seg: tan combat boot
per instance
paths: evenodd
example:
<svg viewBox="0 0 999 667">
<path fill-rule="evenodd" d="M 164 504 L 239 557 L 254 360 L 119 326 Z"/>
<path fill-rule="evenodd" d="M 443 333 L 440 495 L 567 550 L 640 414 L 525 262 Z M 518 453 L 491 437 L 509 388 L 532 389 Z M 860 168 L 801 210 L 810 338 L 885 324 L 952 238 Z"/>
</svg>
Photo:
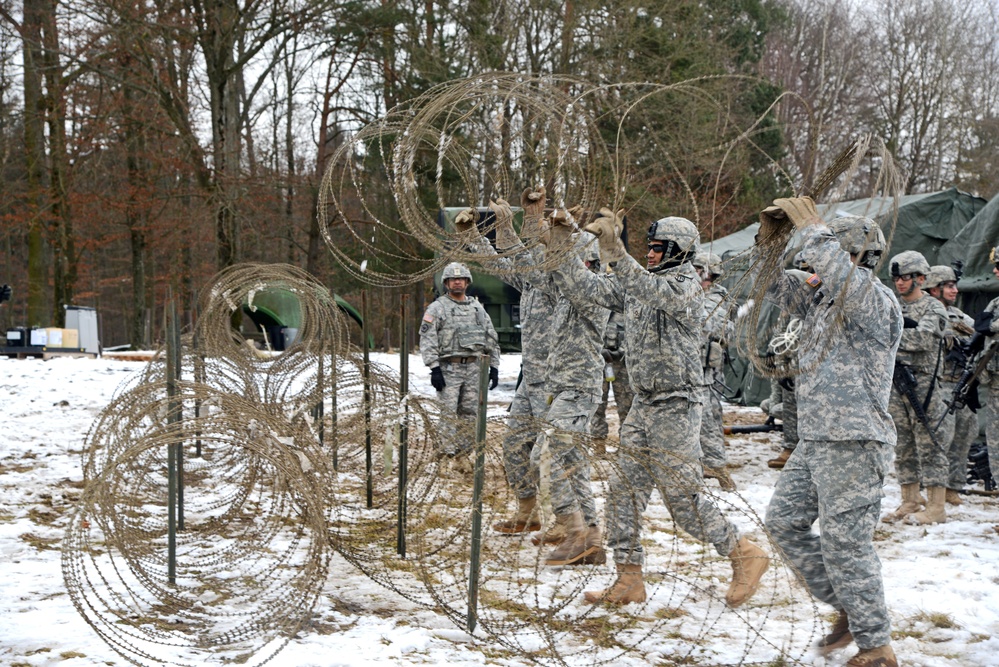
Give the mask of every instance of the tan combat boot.
<svg viewBox="0 0 999 667">
<path fill-rule="evenodd" d="M 938 486 L 936 487 L 928 487 L 927 491 L 928 499 L 927 505 L 924 510 L 914 513 L 908 518 L 908 522 L 925 525 L 935 523 L 946 523 L 946 511 L 945 507 L 946 491 L 945 487 Z"/>
<path fill-rule="evenodd" d="M 729 555 L 732 565 L 733 573 L 732 580 L 726 595 L 726 602 L 728 606 L 734 608 L 739 606 L 751 598 L 758 588 L 763 575 L 768 568 L 771 560 L 762 549 L 753 543 L 747 538 L 743 536 Z"/>
<path fill-rule="evenodd" d="M 584 603 L 589 604 L 603 603 L 614 605 L 621 605 L 644 602 L 647 598 L 643 579 L 642 566 L 631 564 L 616 564 L 618 578 L 610 588 L 597 591 L 588 591 L 584 593 Z"/>
<path fill-rule="evenodd" d="M 898 667 L 898 661 L 890 644 L 884 646 L 868 649 L 863 649 L 846 663 L 847 667 Z"/>
<path fill-rule="evenodd" d="M 520 498 L 518 509 L 513 518 L 495 523 L 493 527 L 497 532 L 505 534 L 516 534 L 540 530 L 541 524 L 535 511 L 536 505 L 536 496 L 532 496 L 527 498 Z"/>
<path fill-rule="evenodd" d="M 579 564 L 588 557 L 597 557 L 602 548 L 599 543 L 594 545 L 589 538 L 590 532 L 589 528 L 584 522 L 582 513 L 577 511 L 567 516 L 567 534 L 565 539 L 546 559 L 546 565 L 553 566 L 561 566 Z"/>
<path fill-rule="evenodd" d="M 920 502 L 921 498 L 918 483 L 901 484 L 902 503 L 896 511 L 885 516 L 882 521 L 886 523 L 893 523 L 903 518 L 920 510 Z"/>
<path fill-rule="evenodd" d="M 606 553 L 602 545 L 602 532 L 599 526 L 588 526 L 585 547 L 591 553 L 573 564 L 579 564 L 602 565 L 606 563 Z"/>
<path fill-rule="evenodd" d="M 704 467 L 704 477 L 718 480 L 722 490 L 729 491 L 736 491 L 737 488 L 728 471 L 725 467 L 715 468 Z"/>
<path fill-rule="evenodd" d="M 783 469 L 793 450 L 788 448 L 784 448 L 777 457 L 774 458 L 767 461 L 767 466 L 772 469 Z"/>
<path fill-rule="evenodd" d="M 845 610 L 839 610 L 837 617 L 830 632 L 818 641 L 817 646 L 821 653 L 825 654 L 833 650 L 841 648 L 850 644 L 853 640 L 849 627 L 848 618 Z"/>
<path fill-rule="evenodd" d="M 948 488 L 946 491 L 946 504 L 950 505 L 959 506 L 963 504 L 963 501 L 960 494 L 959 490 L 952 489 Z"/>
<path fill-rule="evenodd" d="M 531 537 L 531 541 L 535 546 L 548 545 L 559 545 L 565 540 L 567 533 L 567 516 L 562 516 L 556 515 L 554 524 L 549 528 L 536 533 Z"/>
</svg>

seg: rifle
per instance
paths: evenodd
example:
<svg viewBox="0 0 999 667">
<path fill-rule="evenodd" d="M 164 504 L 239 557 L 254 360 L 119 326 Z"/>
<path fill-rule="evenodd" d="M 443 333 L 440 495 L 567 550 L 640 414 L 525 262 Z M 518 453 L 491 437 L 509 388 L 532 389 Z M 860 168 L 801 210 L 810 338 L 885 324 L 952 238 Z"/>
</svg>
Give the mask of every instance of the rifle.
<svg viewBox="0 0 999 667">
<path fill-rule="evenodd" d="M 925 428 L 933 443 L 938 448 L 942 447 L 935 434 L 936 429 L 930 426 L 926 413 L 921 402 L 916 394 L 917 382 L 910 368 L 896 361 L 894 368 L 892 381 L 895 388 L 907 399 L 919 421 Z"/>
<path fill-rule="evenodd" d="M 783 424 L 776 423 L 774 417 L 770 416 L 765 423 L 753 425 L 736 425 L 725 426 L 723 430 L 725 435 L 774 432 L 783 432 Z"/>
<path fill-rule="evenodd" d="M 948 408 L 937 424 L 937 429 L 947 416 L 953 414 L 967 405 L 973 391 L 977 392 L 977 387 L 975 383 L 996 352 L 996 345 L 992 344 L 975 364 L 971 364 L 971 355 L 965 350 L 968 360 L 962 373 L 954 388 L 950 400 L 944 402 Z M 978 411 L 974 408 L 973 413 Z"/>
</svg>

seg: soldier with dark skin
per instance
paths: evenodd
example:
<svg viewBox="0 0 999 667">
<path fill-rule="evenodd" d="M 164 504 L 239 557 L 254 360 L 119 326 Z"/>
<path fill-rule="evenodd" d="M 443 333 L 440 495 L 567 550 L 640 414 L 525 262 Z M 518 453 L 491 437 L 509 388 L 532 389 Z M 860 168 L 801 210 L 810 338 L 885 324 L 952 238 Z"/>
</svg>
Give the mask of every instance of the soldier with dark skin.
<svg viewBox="0 0 999 667">
<path fill-rule="evenodd" d="M 470 463 L 465 455 L 472 447 L 472 427 L 477 412 L 478 392 L 478 356 L 487 353 L 490 357 L 490 388 L 497 387 L 500 358 L 498 339 L 491 320 L 482 305 L 473 297 L 467 295 L 466 291 L 471 282 L 471 273 L 465 265 L 453 261 L 443 270 L 442 281 L 446 293 L 430 304 L 424 314 L 420 329 L 420 348 L 422 359 L 431 372 L 431 383 L 434 387 L 446 413 L 455 415 L 465 426 L 460 435 L 452 418 L 443 419 L 440 430 L 442 454 L 454 458 L 463 472 L 470 472 Z"/>
<path fill-rule="evenodd" d="M 620 238 L 623 213 L 602 209 L 599 218 L 584 228 L 599 238 L 601 255 L 614 269 L 614 280 L 606 280 L 587 271 L 579 258 L 567 253 L 555 273 L 561 277 L 563 290 L 625 315 L 629 375 L 636 398 L 621 430 L 621 440 L 606 506 L 608 544 L 612 548 L 618 577 L 609 589 L 584 593 L 586 603 L 625 604 L 646 600 L 643 572 L 644 550 L 641 539 L 641 519 L 654 487 L 659 489 L 677 525 L 729 558 L 734 572 L 725 600 L 730 607 L 740 606 L 756 592 L 770 559 L 726 518 L 704 491 L 699 442 L 703 373 L 700 338 L 704 315 L 702 288 L 690 261 L 697 247 L 698 229 L 687 219 L 672 217 L 654 222 L 649 230 L 648 270 L 629 256 Z"/>
<path fill-rule="evenodd" d="M 839 612 L 832 631 L 818 642 L 823 652 L 855 642 L 861 650 L 847 662 L 848 667 L 897 667 L 879 562 L 874 546 L 874 532 L 880 512 L 883 484 L 897 434 L 888 408 L 895 358 L 903 328 L 901 309 L 893 295 L 873 273 L 885 244 L 878 225 L 867 217 L 840 217 L 827 225 L 818 215 L 810 197 L 779 199 L 761 214 L 761 238 L 768 238 L 790 222 L 798 229 L 804 244 L 802 252 L 821 280 L 802 284 L 781 275 L 770 290 L 774 300 L 796 310 L 802 321 L 796 388 L 799 411 L 799 443 L 784 466 L 766 513 L 766 525 L 784 556 L 813 595 Z"/>
</svg>

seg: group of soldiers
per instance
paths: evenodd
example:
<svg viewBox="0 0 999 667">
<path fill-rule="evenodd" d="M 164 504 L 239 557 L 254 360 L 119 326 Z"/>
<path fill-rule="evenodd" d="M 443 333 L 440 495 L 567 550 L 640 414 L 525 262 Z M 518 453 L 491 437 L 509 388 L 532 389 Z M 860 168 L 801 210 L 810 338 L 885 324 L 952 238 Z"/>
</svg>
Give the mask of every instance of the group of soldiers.
<svg viewBox="0 0 999 667">
<path fill-rule="evenodd" d="M 513 230 L 513 210 L 504 199 L 489 203 L 495 215 L 496 248 L 479 235 L 475 208 L 461 212 L 454 221 L 459 236 L 474 252 L 490 255 L 502 278 L 521 291 L 523 374 L 511 406 L 502 452 L 507 480 L 519 503 L 511 517 L 493 525 L 500 534 L 534 533 L 533 543 L 553 545 L 544 562 L 553 566 L 604 564 L 610 551 L 618 576 L 610 588 L 584 593 L 587 603 L 626 604 L 646 600 L 641 521 L 653 488 L 658 488 L 677 526 L 730 559 L 733 572 L 725 602 L 735 608 L 754 595 L 771 558 L 737 529 L 704 491 L 704 477 L 713 475 L 725 489 L 735 489 L 727 470 L 718 385 L 725 345 L 733 326 L 719 258 L 699 251 L 697 226 L 682 217 L 665 217 L 650 225 L 645 267 L 628 255 L 620 239 L 623 213 L 602 209 L 592 222 L 581 210 L 556 211 L 546 218 L 544 189 L 523 192 L 524 221 L 519 235 Z M 879 226 L 867 217 L 846 216 L 825 224 L 808 197 L 777 200 L 761 214 L 761 240 L 797 227 L 802 246 L 794 268 L 776 278 L 766 294 L 796 326 L 793 382 L 776 382 L 771 412 L 777 403 L 793 438 L 770 466 L 783 469 L 766 514 L 767 531 L 813 595 L 837 609 L 837 620 L 819 647 L 827 651 L 855 642 L 861 651 L 847 663 L 852 667 L 896 667 L 879 563 L 873 544 L 887 470 L 893 455 L 904 502 L 884 520 L 925 524 L 945 521 L 945 503 L 959 503 L 969 443 L 978 429 L 973 415 L 944 403 L 998 327 L 999 298 L 975 321 L 955 308 L 957 277 L 951 267 L 930 267 L 920 254 L 909 250 L 890 259 L 895 294 L 872 273 L 887 245 Z M 451 264 L 444 271 L 445 293 L 428 308 L 421 330 L 421 351 L 446 409 L 471 416 L 476 382 L 469 360 L 498 349 L 495 332 L 481 305 L 465 294 L 471 275 L 463 265 Z M 620 440 L 604 508 L 605 538 L 600 527 L 582 435 L 606 438 L 606 420 L 597 416 L 612 386 L 621 419 Z M 550 489 L 555 525 L 544 532 L 538 515 L 539 459 L 543 442 L 551 456 Z M 442 432 L 442 455 L 460 458 L 467 449 Z M 989 358 L 981 382 L 999 382 L 999 367 Z M 990 392 L 990 415 L 999 409 L 999 390 Z"/>
</svg>

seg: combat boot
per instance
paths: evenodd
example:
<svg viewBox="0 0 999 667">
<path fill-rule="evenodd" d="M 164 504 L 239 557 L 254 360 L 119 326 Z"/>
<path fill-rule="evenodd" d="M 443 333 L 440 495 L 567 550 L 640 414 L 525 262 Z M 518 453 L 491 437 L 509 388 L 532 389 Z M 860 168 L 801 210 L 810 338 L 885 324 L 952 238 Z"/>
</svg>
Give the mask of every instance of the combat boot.
<svg viewBox="0 0 999 667">
<path fill-rule="evenodd" d="M 844 647 L 848 645 L 853 641 L 852 634 L 849 628 L 848 618 L 845 610 L 839 610 L 838 615 L 829 633 L 818 641 L 817 646 L 821 653 L 825 654 L 830 651 Z"/>
<path fill-rule="evenodd" d="M 920 510 L 920 496 L 918 483 L 901 484 L 902 503 L 896 511 L 885 516 L 882 521 L 886 523 L 893 523 L 903 518 Z"/>
<path fill-rule="evenodd" d="M 863 649 L 846 663 L 846 667 L 898 667 L 898 661 L 890 644 L 884 646 L 868 649 Z"/>
<path fill-rule="evenodd" d="M 518 509 L 513 518 L 495 523 L 493 527 L 497 532 L 505 534 L 516 534 L 540 530 L 541 524 L 535 511 L 536 505 L 536 496 L 532 496 L 527 498 L 520 498 Z"/>
<path fill-rule="evenodd" d="M 585 549 L 592 552 L 574 564 L 602 565 L 606 563 L 606 553 L 602 545 L 602 532 L 599 526 L 588 526 L 585 544 Z"/>
<path fill-rule="evenodd" d="M 777 457 L 767 460 L 767 466 L 772 469 L 783 469 L 794 449 L 784 448 Z"/>
<path fill-rule="evenodd" d="M 924 525 L 935 523 L 946 523 L 946 511 L 945 507 L 946 493 L 945 487 L 937 486 L 935 487 L 928 487 L 927 491 L 928 499 L 927 505 L 924 510 L 914 513 L 908 518 L 908 522 Z"/>
<path fill-rule="evenodd" d="M 743 536 L 729 555 L 733 571 L 732 581 L 726 594 L 726 602 L 728 606 L 734 608 L 739 606 L 751 598 L 758 588 L 763 575 L 769 567 L 770 559 L 762 549 L 753 543 L 747 538 Z"/>
<path fill-rule="evenodd" d="M 602 548 L 599 544 L 595 545 L 588 540 L 590 529 L 584 522 L 582 513 L 578 511 L 567 516 L 567 534 L 565 540 L 559 545 L 552 552 L 546 559 L 546 565 L 553 566 L 562 566 L 576 564 L 582 564 L 581 561 L 587 557 L 596 555 Z"/>
<path fill-rule="evenodd" d="M 584 592 L 584 603 L 589 604 L 603 603 L 614 605 L 624 605 L 632 603 L 640 603 L 645 601 L 647 597 L 643 579 L 642 566 L 633 564 L 616 564 L 618 578 L 610 588 L 597 591 L 590 591 Z"/>
<path fill-rule="evenodd" d="M 963 501 L 959 492 L 960 491 L 948 488 L 946 491 L 946 496 L 945 498 L 946 504 L 950 505 L 959 506 L 963 504 Z"/>
<path fill-rule="evenodd" d="M 567 533 L 567 516 L 563 516 L 555 515 L 555 524 L 546 530 L 536 533 L 531 537 L 531 541 L 535 546 L 548 545 L 559 545 L 565 540 Z"/>
<path fill-rule="evenodd" d="M 727 491 L 736 491 L 737 489 L 735 482 L 732 479 L 727 469 L 723 466 L 718 468 L 704 468 L 704 478 L 717 479 L 722 490 Z"/>
</svg>

